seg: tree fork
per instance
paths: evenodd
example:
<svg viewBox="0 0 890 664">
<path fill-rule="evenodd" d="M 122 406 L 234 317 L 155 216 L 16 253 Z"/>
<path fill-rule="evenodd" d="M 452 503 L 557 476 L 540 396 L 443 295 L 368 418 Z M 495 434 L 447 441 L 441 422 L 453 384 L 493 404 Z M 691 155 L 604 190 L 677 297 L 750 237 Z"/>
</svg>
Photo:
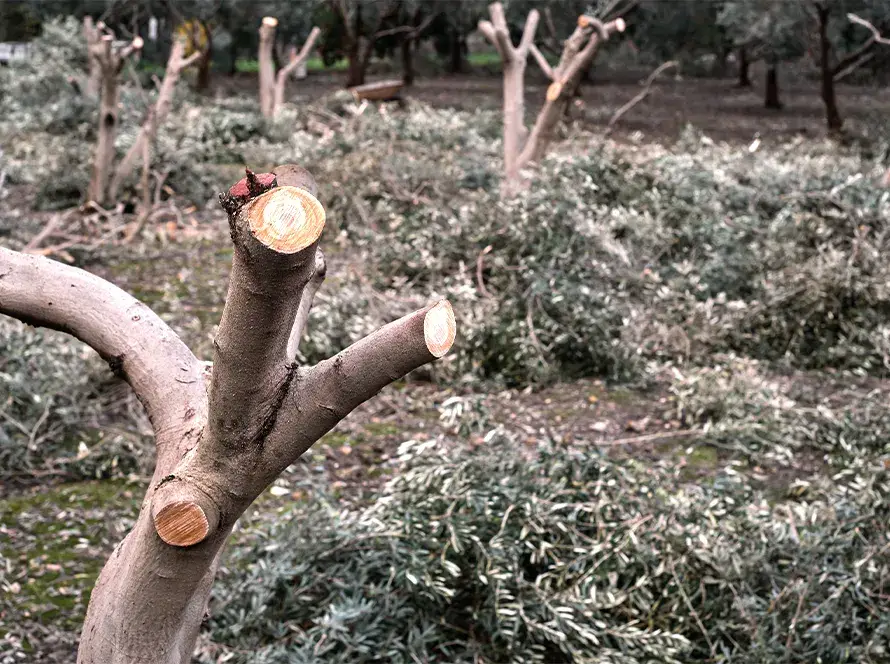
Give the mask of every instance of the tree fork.
<svg viewBox="0 0 890 664">
<path fill-rule="evenodd" d="M 213 370 L 207 387 L 203 366 L 180 339 L 147 307 L 108 282 L 82 270 L 47 259 L 0 248 L 0 312 L 30 323 L 64 330 L 94 347 L 130 384 L 148 411 L 157 440 L 157 464 L 136 524 L 108 560 L 92 593 L 78 653 L 78 664 L 188 664 L 206 608 L 220 551 L 238 518 L 275 478 L 354 408 L 403 375 L 446 354 L 454 342 L 456 326 L 451 305 L 443 299 L 387 325 L 329 359 L 308 368 L 295 363 L 295 346 L 306 325 L 311 298 L 324 276 L 324 262 L 316 247 L 326 219 L 311 174 L 290 164 L 264 174 L 250 173 L 220 198 L 229 216 L 235 248 L 229 290 L 215 344 Z"/>
</svg>

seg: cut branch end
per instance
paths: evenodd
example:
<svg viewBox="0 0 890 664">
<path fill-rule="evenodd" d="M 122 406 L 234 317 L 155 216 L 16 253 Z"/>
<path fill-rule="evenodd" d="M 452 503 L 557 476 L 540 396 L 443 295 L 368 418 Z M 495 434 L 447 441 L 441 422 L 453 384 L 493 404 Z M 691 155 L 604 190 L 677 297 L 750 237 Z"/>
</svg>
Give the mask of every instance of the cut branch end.
<svg viewBox="0 0 890 664">
<path fill-rule="evenodd" d="M 456 323 L 452 307 L 447 300 L 442 300 L 427 312 L 424 319 L 424 340 L 429 351 L 435 358 L 442 358 L 450 349 L 454 342 L 456 334 Z"/>
<path fill-rule="evenodd" d="M 325 210 L 319 201 L 305 189 L 293 186 L 281 186 L 261 195 L 250 202 L 246 211 L 251 233 L 262 244 L 279 253 L 286 254 L 296 253 L 310 246 L 319 238 L 325 223 Z"/>
<path fill-rule="evenodd" d="M 262 24 L 269 27 L 274 28 L 278 25 L 278 20 L 273 17 L 266 16 L 262 20 Z"/>
<path fill-rule="evenodd" d="M 155 527 L 158 534 L 164 542 L 172 546 L 182 547 L 195 545 L 203 541 L 209 535 L 211 528 L 210 521 L 201 506 L 194 502 L 179 500 L 170 503 L 161 508 L 153 517 Z"/>
</svg>

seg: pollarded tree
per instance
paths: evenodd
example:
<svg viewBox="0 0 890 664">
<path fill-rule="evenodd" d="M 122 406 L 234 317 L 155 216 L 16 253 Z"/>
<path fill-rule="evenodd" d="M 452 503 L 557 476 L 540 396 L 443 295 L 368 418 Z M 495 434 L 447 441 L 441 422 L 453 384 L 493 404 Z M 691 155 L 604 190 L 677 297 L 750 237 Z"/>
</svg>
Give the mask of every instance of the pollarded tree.
<svg viewBox="0 0 890 664">
<path fill-rule="evenodd" d="M 119 114 L 120 74 L 126 59 L 143 47 L 143 40 L 137 36 L 127 45 L 115 45 L 115 36 L 102 22 L 94 23 L 91 17 L 85 17 L 83 24 L 83 33 L 87 44 L 89 67 L 88 92 L 99 96 L 99 115 L 96 150 L 94 156 L 88 195 L 89 199 L 101 205 L 106 201 L 113 168 Z"/>
<path fill-rule="evenodd" d="M 315 180 L 301 167 L 284 166 L 262 175 L 249 174 L 220 198 L 229 218 L 234 253 L 228 293 L 215 342 L 211 372 L 151 309 L 104 279 L 45 258 L 0 248 L 0 312 L 32 324 L 66 331 L 93 347 L 109 364 L 113 372 L 128 381 L 147 410 L 158 442 L 156 467 L 135 526 L 110 556 L 92 593 L 77 658 L 78 664 L 189 664 L 205 610 L 221 550 L 237 519 L 277 476 L 357 406 L 409 372 L 446 354 L 454 341 L 455 323 L 450 304 L 443 299 L 384 327 L 333 357 L 312 367 L 300 367 L 295 359 L 298 340 L 307 322 L 312 296 L 324 276 L 324 259 L 317 247 L 326 214 L 315 196 Z"/>
<path fill-rule="evenodd" d="M 258 63 L 259 67 L 259 95 L 261 111 L 264 117 L 271 118 L 275 116 L 284 103 L 287 80 L 295 71 L 299 67 L 306 62 L 313 49 L 320 32 L 319 27 L 313 27 L 299 52 L 295 46 L 291 46 L 288 52 L 288 61 L 275 72 L 274 55 L 275 38 L 278 21 L 275 17 L 263 17 L 259 31 Z"/>
<path fill-rule="evenodd" d="M 592 63 L 601 45 L 612 33 L 625 31 L 625 22 L 621 19 L 604 23 L 593 17 L 581 15 L 572 34 L 564 43 L 559 63 L 552 68 L 533 42 L 540 17 L 538 10 L 532 10 L 528 15 L 519 44 L 514 47 L 502 4 L 497 2 L 489 6 L 491 21 L 479 21 L 479 30 L 495 46 L 503 64 L 503 93 L 505 194 L 515 191 L 521 182 L 521 170 L 530 163 L 541 159 L 552 141 L 555 129 L 563 116 L 575 85 L 582 74 Z M 526 128 L 524 105 L 524 77 L 528 56 L 533 55 L 540 67 L 552 82 L 547 91 L 545 102 L 530 133 Z"/>
</svg>

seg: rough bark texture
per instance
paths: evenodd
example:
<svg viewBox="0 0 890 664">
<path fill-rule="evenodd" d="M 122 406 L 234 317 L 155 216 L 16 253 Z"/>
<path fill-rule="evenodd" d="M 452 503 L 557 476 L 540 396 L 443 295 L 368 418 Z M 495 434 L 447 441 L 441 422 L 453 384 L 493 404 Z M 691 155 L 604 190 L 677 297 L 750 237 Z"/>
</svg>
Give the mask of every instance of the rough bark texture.
<svg viewBox="0 0 890 664">
<path fill-rule="evenodd" d="M 287 79 L 301 66 L 306 62 L 315 45 L 315 43 L 320 34 L 320 29 L 314 26 L 302 48 L 298 53 L 295 47 L 290 50 L 288 63 L 279 70 L 276 75 L 271 112 L 273 117 L 284 103 Z"/>
<path fill-rule="evenodd" d="M 173 44 L 157 99 L 154 106 L 150 109 L 135 141 L 114 171 L 114 175 L 108 188 L 108 196 L 110 200 L 115 201 L 124 182 L 131 174 L 139 158 L 144 156 L 154 142 L 157 132 L 171 109 L 176 86 L 184 70 L 203 57 L 203 53 L 197 52 L 184 59 L 185 44 L 178 40 Z"/>
<path fill-rule="evenodd" d="M 259 30 L 258 65 L 259 96 L 261 113 L 266 118 L 272 117 L 274 100 L 275 66 L 273 59 L 273 54 L 275 38 L 275 32 L 277 25 L 277 19 L 270 17 L 264 17 Z"/>
<path fill-rule="evenodd" d="M 143 43 L 141 38 L 137 37 L 126 47 L 116 50 L 113 45 L 114 38 L 101 23 L 94 27 L 91 21 L 84 21 L 84 33 L 88 41 L 88 57 L 90 64 L 90 77 L 87 88 L 95 84 L 95 72 L 98 71 L 98 86 L 100 105 L 96 150 L 93 161 L 91 178 L 88 191 L 88 199 L 102 205 L 109 199 L 108 189 L 113 167 L 115 152 L 114 148 L 118 124 L 118 115 L 120 72 L 127 57 L 142 48 Z"/>
<path fill-rule="evenodd" d="M 202 365 L 174 333 L 144 305 L 103 279 L 48 259 L 0 249 L 0 312 L 34 324 L 64 330 L 89 344 L 106 359 L 113 370 L 129 382 L 148 411 L 157 439 L 157 464 L 135 527 L 113 551 L 92 592 L 77 659 L 79 664 L 188 664 L 203 619 L 220 551 L 236 520 L 276 476 L 358 405 L 410 371 L 445 354 L 454 342 L 455 320 L 448 301 L 440 301 L 388 325 L 331 358 L 312 367 L 301 367 L 292 361 L 291 342 L 303 330 L 312 280 L 319 280 L 317 243 L 324 224 L 324 210 L 313 194 L 315 183 L 305 170 L 288 165 L 274 169 L 274 174 L 249 175 L 220 198 L 229 216 L 235 250 L 229 291 L 216 341 L 210 388 Z"/>
<path fill-rule="evenodd" d="M 766 72 L 765 93 L 764 102 L 765 108 L 779 110 L 783 107 L 779 97 L 778 77 L 777 70 L 777 65 L 772 64 L 768 64 Z"/>
<path fill-rule="evenodd" d="M 596 19 L 586 16 L 579 17 L 577 28 L 564 44 L 559 64 L 552 69 L 534 44 L 534 37 L 539 19 L 536 9 L 529 13 L 519 46 L 514 47 L 510 38 L 503 7 L 499 2 L 489 6 L 491 21 L 480 21 L 479 30 L 496 48 L 503 64 L 504 88 L 504 147 L 505 181 L 501 193 L 510 194 L 521 186 L 521 170 L 531 162 L 541 158 L 551 143 L 555 129 L 563 115 L 583 72 L 592 64 L 601 43 L 613 32 L 623 32 L 625 25 L 621 18 L 604 25 Z M 545 102 L 530 133 L 526 130 L 524 122 L 524 78 L 525 66 L 529 53 L 533 56 L 545 74 L 553 81 L 548 89 Z"/>
</svg>

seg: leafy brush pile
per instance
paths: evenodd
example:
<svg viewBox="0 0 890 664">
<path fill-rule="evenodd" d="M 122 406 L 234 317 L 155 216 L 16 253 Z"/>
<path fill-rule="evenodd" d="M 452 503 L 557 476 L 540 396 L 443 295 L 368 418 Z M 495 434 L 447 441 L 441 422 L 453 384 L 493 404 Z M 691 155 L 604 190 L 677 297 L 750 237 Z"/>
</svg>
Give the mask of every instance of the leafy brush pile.
<svg viewBox="0 0 890 664">
<path fill-rule="evenodd" d="M 890 544 L 885 529 L 890 482 L 884 464 L 869 454 L 845 463 L 832 480 L 810 478 L 809 491 L 775 501 L 764 486 L 728 463 L 705 482 L 689 483 L 676 462 L 609 457 L 586 448 L 546 447 L 532 454 L 497 427 L 485 435 L 485 445 L 469 448 L 451 438 L 405 442 L 393 464 L 393 477 L 369 506 L 336 504 L 317 496 L 251 531 L 224 568 L 211 608 L 210 641 L 202 646 L 200 662 L 294 662 L 577 662 L 634 664 L 647 662 L 880 662 L 890 646 L 890 620 L 883 609 L 885 584 L 890 580 Z"/>
<path fill-rule="evenodd" d="M 85 346 L 60 333 L 38 331 L 6 318 L 0 318 L 0 477 L 5 481 L 30 477 L 69 479 L 106 477 L 144 471 L 149 456 L 147 426 L 141 407 L 132 396 L 127 386 L 112 381 L 107 367 Z"/>
<path fill-rule="evenodd" d="M 318 173 L 337 244 L 361 270 L 361 283 L 332 284 L 324 288 L 307 352 L 334 350 L 326 345 L 343 327 L 338 311 L 342 304 L 354 318 L 364 306 L 369 328 L 438 294 L 452 298 L 459 316 L 461 340 L 454 359 L 441 370 L 459 379 L 491 378 L 516 385 L 582 375 L 622 378 L 640 374 L 645 360 L 707 364 L 714 353 L 731 352 L 801 369 L 839 368 L 883 376 L 889 366 L 888 269 L 881 257 L 887 253 L 890 194 L 874 183 L 879 169 L 870 159 L 826 145 L 793 145 L 758 151 L 716 145 L 692 132 L 674 150 L 651 160 L 630 162 L 615 154 L 554 155 L 543 164 L 529 190 L 511 201 L 498 200 L 499 162 L 497 117 L 412 106 L 407 113 L 369 113 L 329 140 L 300 141 L 283 156 L 306 162 Z"/>
</svg>

